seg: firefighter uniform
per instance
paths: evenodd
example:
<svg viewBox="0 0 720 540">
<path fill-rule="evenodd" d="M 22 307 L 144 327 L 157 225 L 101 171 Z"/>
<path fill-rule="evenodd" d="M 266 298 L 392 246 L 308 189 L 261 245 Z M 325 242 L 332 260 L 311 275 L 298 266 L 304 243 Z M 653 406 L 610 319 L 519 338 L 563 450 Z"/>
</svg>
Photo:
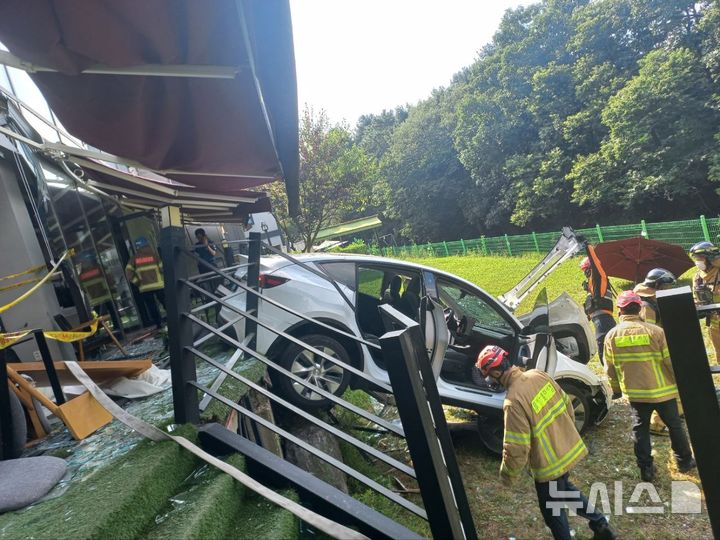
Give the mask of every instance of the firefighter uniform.
<svg viewBox="0 0 720 540">
<path fill-rule="evenodd" d="M 502 463 L 499 474 L 507 484 L 522 473 L 527 465 L 534 480 L 540 506 L 545 522 L 552 531 L 554 538 L 571 538 L 566 513 L 554 511 L 564 501 L 581 516 L 589 520 L 590 528 L 597 533 L 608 529 L 607 519 L 600 513 L 596 512 L 579 490 L 570 482 L 568 473 L 588 452 L 575 426 L 574 411 L 568 396 L 547 373 L 534 369 L 524 372 L 516 367 L 510 367 L 499 380 L 507 390 L 507 396 L 503 406 L 505 422 Z"/>
<path fill-rule="evenodd" d="M 125 269 L 128 279 L 138 288 L 143 301 L 154 324 L 159 328 L 161 325 L 161 316 L 156 301 L 157 300 L 164 306 L 165 301 L 164 296 L 164 283 L 162 269 L 162 264 L 159 258 L 151 247 L 145 246 L 138 250 L 135 256 L 132 256 Z"/>
<path fill-rule="evenodd" d="M 113 302 L 113 298 L 111 290 L 105 275 L 103 271 L 94 258 L 90 258 L 86 256 L 82 264 L 81 271 L 78 277 L 81 285 L 85 292 L 90 303 L 90 307 L 96 310 L 100 315 L 109 314 L 111 318 L 114 328 L 121 329 L 120 321 Z"/>
<path fill-rule="evenodd" d="M 638 465 L 642 471 L 652 470 L 651 444 L 649 431 L 651 414 L 655 409 L 669 429 L 672 448 L 679 467 L 683 468 L 692 461 L 692 453 L 688 441 L 683 422 L 678 412 L 677 402 L 678 392 L 664 332 L 659 326 L 643 321 L 639 315 L 621 314 L 620 324 L 608 333 L 605 340 L 606 369 L 614 392 L 623 392 L 629 399 L 633 414 L 633 436 L 635 452 Z"/>
<path fill-rule="evenodd" d="M 696 303 L 701 304 L 720 303 L 720 268 L 713 265 L 706 271 L 698 269 L 693 279 L 693 292 Z M 716 363 L 720 364 L 720 313 L 714 313 L 708 316 L 707 321 L 710 339 L 715 353 Z"/>
</svg>

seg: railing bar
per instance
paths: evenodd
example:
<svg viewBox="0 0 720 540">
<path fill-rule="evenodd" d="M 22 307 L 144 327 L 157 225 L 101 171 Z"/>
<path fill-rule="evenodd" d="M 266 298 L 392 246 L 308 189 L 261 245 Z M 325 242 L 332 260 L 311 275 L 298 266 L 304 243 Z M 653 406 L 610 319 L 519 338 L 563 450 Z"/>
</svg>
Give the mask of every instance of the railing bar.
<svg viewBox="0 0 720 540">
<path fill-rule="evenodd" d="M 227 406 L 246 416 L 289 441 L 300 447 L 344 473 L 352 477 L 405 509 L 422 518 L 427 519 L 425 510 L 404 498 L 392 492 L 392 491 L 333 457 L 320 450 L 262 417 L 221 395 L 215 393 L 195 381 L 187 381 L 190 385 L 211 396 Z"/>
<path fill-rule="evenodd" d="M 197 307 L 193 308 L 190 312 L 194 314 L 200 311 L 202 311 L 211 307 L 217 305 L 217 301 L 212 301 Z M 229 295 L 222 297 L 226 300 L 240 295 L 245 293 L 245 291 L 237 291 Z"/>
<path fill-rule="evenodd" d="M 307 316 L 288 307 L 279 302 L 268 297 L 246 285 L 232 276 L 226 276 L 220 273 L 217 269 L 188 250 L 184 249 L 183 252 L 197 262 L 211 269 L 215 273 L 221 275 L 226 279 L 247 291 L 261 298 L 266 302 L 299 318 L 313 323 L 321 327 L 332 331 L 376 350 L 381 350 L 380 346 L 363 339 L 359 337 Z"/>
<path fill-rule="evenodd" d="M 193 346 L 197 347 L 201 345 L 213 337 L 214 337 L 213 333 L 210 333 L 204 336 L 193 342 Z M 232 320 L 217 328 L 218 332 L 221 332 L 231 326 L 240 321 L 243 317 L 238 317 Z"/>
<path fill-rule="evenodd" d="M 192 321 L 208 330 L 222 339 L 227 343 L 236 347 L 262 362 L 269 367 L 288 377 L 294 381 L 318 393 L 329 400 L 377 425 L 381 426 L 401 437 L 405 437 L 403 428 L 399 427 L 340 398 L 302 379 L 266 357 L 227 335 L 221 333 L 208 324 L 192 315 L 188 314 L 187 317 Z"/>
<path fill-rule="evenodd" d="M 256 263 L 242 263 L 237 265 L 226 267 L 220 268 L 221 273 L 225 272 L 229 273 L 241 268 L 246 267 L 252 266 Z M 201 273 L 188 278 L 190 281 L 194 281 L 204 277 L 215 275 L 215 272 L 207 272 Z"/>
<path fill-rule="evenodd" d="M 343 440 L 413 478 L 416 478 L 414 469 L 399 461 L 370 446 L 356 438 L 332 426 L 310 414 L 263 387 L 255 383 L 226 367 L 193 347 L 185 348 L 221 371 L 295 413 L 324 430 Z M 212 389 L 214 392 L 218 389 Z"/>
<path fill-rule="evenodd" d="M 187 285 L 208 297 L 212 298 L 221 305 L 240 315 L 242 315 L 247 319 L 254 321 L 261 326 L 274 333 L 285 338 L 292 342 L 297 344 L 313 353 L 330 362 L 347 370 L 361 378 L 386 391 L 392 393 L 391 387 L 383 383 L 376 381 L 358 369 L 313 347 L 309 346 L 301 340 L 280 330 L 274 328 L 253 315 L 227 303 L 215 295 L 188 281 L 181 280 Z"/>
</svg>

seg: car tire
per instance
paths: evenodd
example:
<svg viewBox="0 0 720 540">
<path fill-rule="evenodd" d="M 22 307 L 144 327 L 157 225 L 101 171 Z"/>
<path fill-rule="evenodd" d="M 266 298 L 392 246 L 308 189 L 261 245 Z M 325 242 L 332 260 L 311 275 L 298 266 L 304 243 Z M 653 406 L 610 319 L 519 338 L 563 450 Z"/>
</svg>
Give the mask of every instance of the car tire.
<svg viewBox="0 0 720 540">
<path fill-rule="evenodd" d="M 350 373 L 339 366 L 317 355 L 295 343 L 291 343 L 283 352 L 279 362 L 281 366 L 308 382 L 318 385 L 322 389 L 337 395 L 342 395 L 349 384 L 350 378 Z M 334 404 L 328 399 L 276 371 L 273 375 L 273 382 L 279 393 L 283 398 L 304 409 L 312 409 L 329 408 Z M 319 334 L 312 334 L 301 337 L 303 342 L 347 364 L 351 363 L 350 357 L 344 346 L 337 340 L 331 337 Z"/>
<path fill-rule="evenodd" d="M 589 391 L 577 384 L 565 381 L 562 381 L 558 383 L 571 400 L 574 410 L 576 427 L 579 433 L 583 433 L 591 423 L 591 396 Z"/>
<path fill-rule="evenodd" d="M 504 432 L 504 422 L 502 416 L 485 416 L 478 414 L 477 421 L 478 431 L 481 441 L 487 450 L 492 453 L 498 455 L 502 455 Z"/>
</svg>

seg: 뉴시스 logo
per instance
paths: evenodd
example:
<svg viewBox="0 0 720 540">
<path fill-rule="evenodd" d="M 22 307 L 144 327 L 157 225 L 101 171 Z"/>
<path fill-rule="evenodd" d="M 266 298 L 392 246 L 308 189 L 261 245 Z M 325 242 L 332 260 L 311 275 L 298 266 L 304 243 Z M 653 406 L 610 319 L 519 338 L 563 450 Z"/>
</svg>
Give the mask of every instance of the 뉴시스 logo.
<svg viewBox="0 0 720 540">
<path fill-rule="evenodd" d="M 698 514 L 702 512 L 701 491 L 698 485 L 689 481 L 672 481 L 670 501 L 663 501 L 654 485 L 647 482 L 643 482 L 636 484 L 630 493 L 626 507 L 624 503 L 624 494 L 630 490 L 625 490 L 623 482 L 616 480 L 613 484 L 613 502 L 612 506 L 607 483 L 597 482 L 592 484 L 589 492 L 588 501 L 589 505 L 606 515 L 639 514 Z M 550 481 L 549 494 L 553 500 L 546 502 L 546 508 L 551 509 L 554 516 L 559 516 L 563 508 L 567 508 L 571 516 L 577 514 L 584 504 L 580 499 L 580 493 L 576 491 L 558 491 L 556 481 Z"/>
</svg>

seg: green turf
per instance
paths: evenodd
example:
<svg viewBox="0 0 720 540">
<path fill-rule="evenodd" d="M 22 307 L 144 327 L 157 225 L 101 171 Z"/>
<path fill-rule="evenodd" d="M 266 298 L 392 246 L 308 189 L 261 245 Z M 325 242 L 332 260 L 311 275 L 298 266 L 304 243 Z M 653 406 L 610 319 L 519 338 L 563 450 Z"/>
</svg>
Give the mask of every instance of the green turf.
<svg viewBox="0 0 720 540">
<path fill-rule="evenodd" d="M 238 509 L 228 534 L 220 538 L 231 538 L 239 540 L 279 539 L 286 540 L 293 540 L 299 538 L 299 521 L 292 513 L 277 506 L 260 497 L 253 494 L 246 498 L 243 507 Z M 284 496 L 297 502 L 298 499 L 296 493 L 290 490 L 280 492 Z"/>
<path fill-rule="evenodd" d="M 136 538 L 167 502 L 169 494 L 176 493 L 183 481 L 197 467 L 197 458 L 171 441 L 155 442 L 143 441 L 127 453 L 80 482 L 73 483 L 66 493 L 24 511 L 0 515 L 0 538 L 14 539 L 25 538 L 81 539 L 100 538 L 126 539 Z M 195 439 L 195 428 L 183 426 L 173 433 Z"/>
<path fill-rule="evenodd" d="M 236 516 L 241 507 L 245 505 L 243 499 L 245 492 L 244 486 L 228 475 L 208 465 L 203 465 L 186 483 L 185 490 L 172 496 L 170 502 L 158 515 L 149 528 L 145 538 L 159 540 L 205 538 L 228 538 Z M 245 470 L 245 461 L 241 455 L 235 454 L 226 461 L 240 470 Z"/>
</svg>

